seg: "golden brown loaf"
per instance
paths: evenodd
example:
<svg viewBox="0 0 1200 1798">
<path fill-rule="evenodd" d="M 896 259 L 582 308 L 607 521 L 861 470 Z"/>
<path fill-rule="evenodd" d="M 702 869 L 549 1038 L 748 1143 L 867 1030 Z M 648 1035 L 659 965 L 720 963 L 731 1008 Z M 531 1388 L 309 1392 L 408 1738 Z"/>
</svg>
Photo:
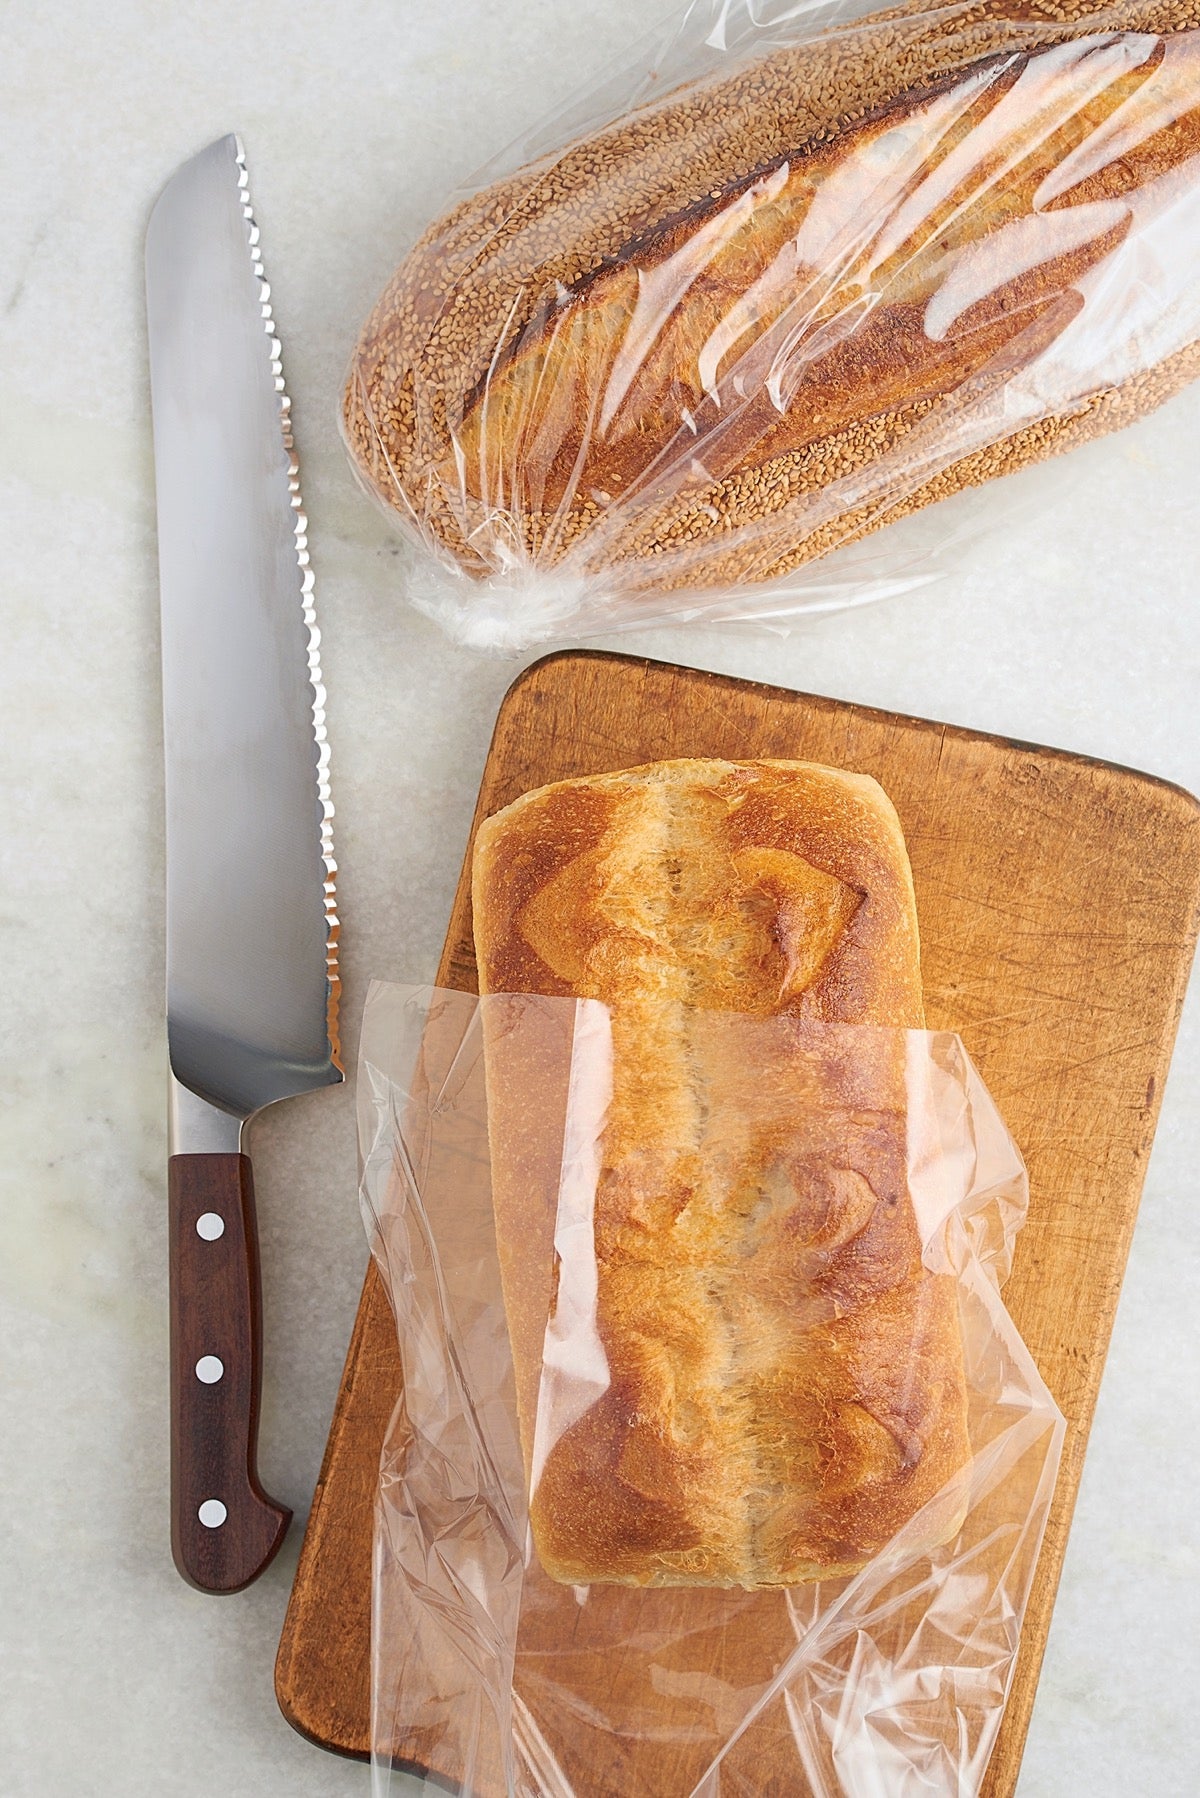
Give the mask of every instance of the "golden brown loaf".
<svg viewBox="0 0 1200 1798">
<path fill-rule="evenodd" d="M 1189 339 L 1155 365 L 1103 376 L 1128 310 L 1064 352 L 1058 415 L 1035 418 L 1018 406 L 985 441 L 960 428 L 964 408 L 1001 389 L 1067 335 L 1105 258 L 1138 239 L 1148 216 L 1196 178 L 1200 112 L 1200 3 L 1139 0 L 1104 13 L 1130 36 L 1095 30 L 1086 0 L 1029 6 L 985 0 L 968 11 L 911 4 L 669 95 L 472 197 L 430 228 L 395 276 L 363 330 L 346 399 L 348 443 L 365 478 L 386 503 L 418 519 L 469 571 L 481 573 L 523 553 L 588 574 L 618 566 L 631 591 L 720 586 L 775 577 L 902 512 L 1130 421 L 1200 372 L 1200 348 Z M 1152 250 L 1140 288 L 1143 300 L 1159 278 Z M 896 455 L 911 449 L 912 464 L 897 476 Z"/>
<path fill-rule="evenodd" d="M 592 1233 L 582 1262 L 552 1258 L 555 1154 L 545 1068 L 517 1064 L 499 1019 L 484 1019 L 497 1234 L 526 1467 L 534 1473 L 531 1522 L 543 1566 L 565 1582 L 780 1585 L 859 1568 L 926 1504 L 921 1539 L 932 1545 L 958 1528 L 967 1451 L 963 1371 L 953 1282 L 925 1271 L 906 1185 L 904 1038 L 854 1025 L 922 1025 L 917 928 L 908 859 L 895 813 L 875 781 L 802 763 L 678 761 L 554 785 L 526 795 L 479 828 L 472 895 L 481 990 L 601 999 L 611 1012 L 613 1092 L 601 1141 Z M 594 1275 L 593 1349 L 581 1403 L 560 1402 L 551 1432 L 541 1380 L 547 1310 L 584 1291 Z"/>
</svg>

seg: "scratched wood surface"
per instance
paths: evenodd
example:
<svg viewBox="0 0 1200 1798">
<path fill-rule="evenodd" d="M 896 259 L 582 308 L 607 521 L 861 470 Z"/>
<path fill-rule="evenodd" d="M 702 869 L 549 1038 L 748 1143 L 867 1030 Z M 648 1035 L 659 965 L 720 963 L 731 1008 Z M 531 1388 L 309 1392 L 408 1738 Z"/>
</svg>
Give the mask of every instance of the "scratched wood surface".
<svg viewBox="0 0 1200 1798">
<path fill-rule="evenodd" d="M 1069 1423 L 1063 1466 L 1032 1594 L 1007 1713 L 981 1796 L 1007 1798 L 1014 1790 L 1115 1310 L 1200 916 L 1200 806 L 1177 787 L 1098 761 L 829 700 L 636 659 L 571 651 L 527 669 L 504 699 L 482 783 L 475 823 L 525 791 L 557 778 L 613 770 L 668 756 L 802 758 L 875 775 L 895 802 L 908 839 L 921 925 L 923 970 L 929 1026 L 959 1030 L 1026 1156 L 1032 1206 L 1005 1299 Z M 370 1528 L 381 1441 L 401 1384 L 392 1316 L 374 1267 L 367 1275 L 280 1646 L 275 1689 L 287 1720 L 317 1744 L 354 1757 L 369 1753 Z M 474 991 L 468 848 L 438 977 L 443 984 Z"/>
</svg>

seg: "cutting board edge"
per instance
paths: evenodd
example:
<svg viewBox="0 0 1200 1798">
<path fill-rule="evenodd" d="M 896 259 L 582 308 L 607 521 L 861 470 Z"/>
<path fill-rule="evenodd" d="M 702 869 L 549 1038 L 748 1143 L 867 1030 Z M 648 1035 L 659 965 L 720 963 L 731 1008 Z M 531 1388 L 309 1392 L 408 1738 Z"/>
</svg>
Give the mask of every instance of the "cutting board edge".
<svg viewBox="0 0 1200 1798">
<path fill-rule="evenodd" d="M 288 1725 L 308 1742 L 340 1757 L 365 1762 L 371 1759 L 370 1747 L 344 1741 L 330 1730 L 328 1714 L 323 1719 L 309 1713 L 311 1693 L 293 1680 L 304 1602 L 300 1572 L 319 1550 L 327 1477 L 336 1460 L 371 1314 L 374 1285 L 380 1282 L 374 1257 L 368 1260 L 334 1402 L 319 1473 L 310 1504 L 273 1668 L 273 1687 L 278 1707 Z"/>
<path fill-rule="evenodd" d="M 503 694 L 488 749 L 489 759 L 505 720 L 506 709 L 519 698 L 524 686 L 559 662 L 593 661 L 703 677 L 723 686 L 787 701 L 802 701 L 825 712 L 846 712 L 878 721 L 896 721 L 922 732 L 988 744 L 1043 759 L 1050 758 L 1115 774 L 1179 799 L 1200 829 L 1200 796 L 1170 778 L 1078 750 L 1050 745 L 955 723 L 774 684 L 619 651 L 568 648 L 551 651 L 519 671 Z M 478 803 L 467 848 L 468 857 L 478 816 Z"/>
</svg>

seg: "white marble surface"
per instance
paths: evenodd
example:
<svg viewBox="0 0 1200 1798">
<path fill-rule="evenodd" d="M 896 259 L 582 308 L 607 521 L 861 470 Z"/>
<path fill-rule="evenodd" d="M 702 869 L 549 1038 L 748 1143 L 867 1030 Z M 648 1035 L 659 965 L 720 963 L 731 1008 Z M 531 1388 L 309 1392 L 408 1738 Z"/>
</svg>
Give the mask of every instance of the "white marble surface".
<svg viewBox="0 0 1200 1798">
<path fill-rule="evenodd" d="M 301 1529 L 258 1587 L 224 1602 L 195 1595 L 173 1575 L 167 1540 L 162 843 L 155 555 L 140 254 L 148 204 L 179 160 L 230 127 L 244 133 L 295 408 L 325 639 L 350 1034 L 369 975 L 427 977 L 434 968 L 492 719 L 514 668 L 456 652 L 402 605 L 409 563 L 351 483 L 334 426 L 338 387 L 358 319 L 441 194 L 662 10 L 631 0 L 585 9 L 574 0 L 348 0 L 325 8 L 256 0 L 158 8 L 142 0 L 50 0 L 0 12 L 0 485 L 6 961 L 0 1274 L 3 1386 L 0 1788 L 8 1798 L 249 1798 L 366 1795 L 368 1773 L 302 1743 L 275 1710 L 271 1666 Z M 623 646 L 1094 753 L 1152 770 L 1200 791 L 1200 626 L 1195 605 L 1200 391 L 1118 439 L 1091 448 L 1036 484 L 1030 509 L 934 590 L 777 638 L 709 632 L 657 633 Z M 1022 1798 L 1190 1798 L 1200 1788 L 1197 1349 L 1200 1005 L 1186 1013 L 1119 1316 L 1019 1792 Z M 267 1484 L 304 1514 L 315 1478 L 366 1254 L 355 1208 L 351 1092 L 281 1106 L 256 1132 L 269 1355 L 260 1456 Z"/>
</svg>

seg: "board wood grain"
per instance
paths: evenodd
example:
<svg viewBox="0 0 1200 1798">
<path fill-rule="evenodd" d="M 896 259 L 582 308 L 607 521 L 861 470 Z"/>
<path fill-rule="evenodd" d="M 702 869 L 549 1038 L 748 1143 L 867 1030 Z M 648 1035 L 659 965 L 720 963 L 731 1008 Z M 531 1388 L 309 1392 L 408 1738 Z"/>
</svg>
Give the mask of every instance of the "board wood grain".
<svg viewBox="0 0 1200 1798">
<path fill-rule="evenodd" d="M 1084 757 L 679 667 L 593 652 L 568 652 L 542 660 L 520 676 L 502 702 L 474 823 L 544 782 L 674 756 L 803 758 L 876 776 L 897 806 L 910 850 L 920 921 L 928 1025 L 960 1031 L 1029 1164 L 1032 1203 L 1005 1300 L 1069 1424 L 1062 1468 L 1025 1624 L 1010 1700 L 982 1797 L 1009 1798 L 1014 1790 L 1122 1277 L 1200 918 L 1200 805 L 1166 782 Z M 285 1717 L 314 1743 L 351 1756 L 369 1754 L 370 1529 L 381 1442 L 401 1385 L 392 1314 L 373 1265 L 365 1283 L 276 1663 L 276 1692 Z M 468 848 L 438 976 L 441 984 L 474 991 Z"/>
</svg>

